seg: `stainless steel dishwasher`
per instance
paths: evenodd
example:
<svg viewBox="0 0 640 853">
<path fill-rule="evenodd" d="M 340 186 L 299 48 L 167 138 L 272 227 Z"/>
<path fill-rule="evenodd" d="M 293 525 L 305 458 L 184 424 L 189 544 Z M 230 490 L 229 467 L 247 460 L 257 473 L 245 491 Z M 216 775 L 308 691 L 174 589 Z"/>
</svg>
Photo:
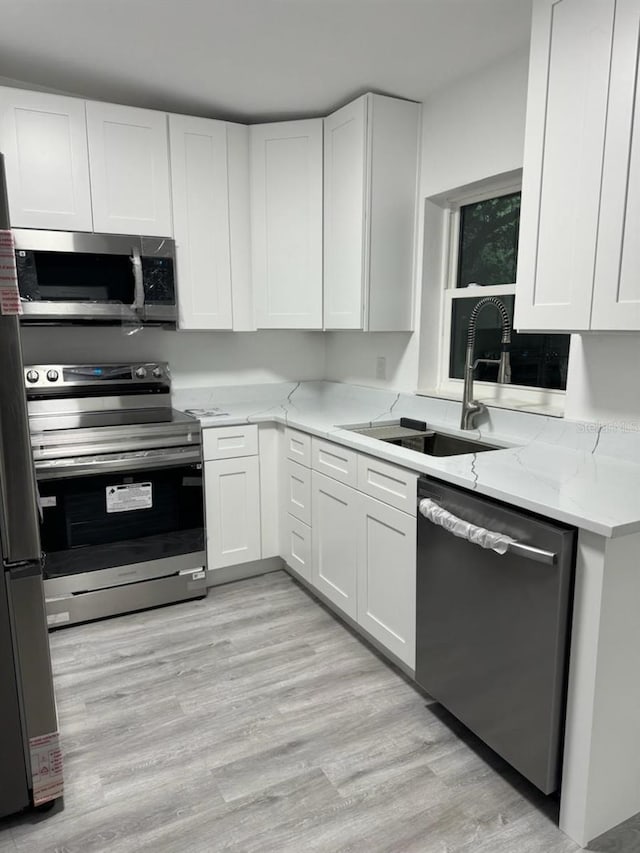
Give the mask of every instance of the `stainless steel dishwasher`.
<svg viewBox="0 0 640 853">
<path fill-rule="evenodd" d="M 417 589 L 417 637 L 416 682 L 493 749 L 547 795 L 558 788 L 564 719 L 569 631 L 576 530 L 427 478 L 419 481 Z M 483 546 L 493 544 L 504 554 Z"/>
</svg>

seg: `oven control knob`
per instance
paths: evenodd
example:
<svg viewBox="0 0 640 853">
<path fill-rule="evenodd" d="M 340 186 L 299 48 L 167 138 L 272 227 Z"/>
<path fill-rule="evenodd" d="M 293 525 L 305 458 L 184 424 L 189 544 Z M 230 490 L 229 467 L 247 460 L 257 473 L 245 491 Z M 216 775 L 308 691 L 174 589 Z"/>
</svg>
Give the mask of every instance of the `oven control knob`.
<svg viewBox="0 0 640 853">
<path fill-rule="evenodd" d="M 47 373 L 47 378 L 50 382 L 54 382 L 58 380 L 59 376 L 59 374 L 57 370 L 49 370 Z"/>
<path fill-rule="evenodd" d="M 140 379 L 144 379 L 147 375 L 147 371 L 145 367 L 141 366 L 135 370 L 135 376 Z"/>
<path fill-rule="evenodd" d="M 38 371 L 34 370 L 29 370 L 26 375 L 26 378 L 29 383 L 35 383 L 39 380 L 39 375 Z"/>
<path fill-rule="evenodd" d="M 159 366 L 155 366 L 153 370 L 153 376 L 158 379 L 163 377 L 163 373 L 162 368 L 159 367 Z"/>
</svg>

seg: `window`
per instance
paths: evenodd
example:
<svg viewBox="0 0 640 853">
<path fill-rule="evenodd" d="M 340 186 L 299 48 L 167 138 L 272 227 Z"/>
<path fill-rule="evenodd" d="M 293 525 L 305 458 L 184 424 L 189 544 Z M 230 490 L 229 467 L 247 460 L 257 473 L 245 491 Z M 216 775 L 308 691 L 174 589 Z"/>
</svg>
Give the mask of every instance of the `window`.
<svg viewBox="0 0 640 853">
<path fill-rule="evenodd" d="M 450 244 L 449 273 L 445 290 L 441 362 L 439 386 L 441 391 L 460 394 L 464 372 L 467 329 L 471 311 L 483 296 L 495 295 L 502 299 L 513 321 L 516 292 L 516 275 L 520 213 L 520 188 L 505 188 L 468 199 L 450 206 Z M 558 334 L 519 334 L 513 331 L 511 350 L 511 386 L 497 386 L 497 365 L 480 363 L 475 372 L 475 396 L 489 402 L 516 398 L 524 405 L 553 404 L 566 388 L 570 336 Z M 478 359 L 498 359 L 500 354 L 500 322 L 497 310 L 488 305 L 479 315 L 474 356 Z"/>
</svg>

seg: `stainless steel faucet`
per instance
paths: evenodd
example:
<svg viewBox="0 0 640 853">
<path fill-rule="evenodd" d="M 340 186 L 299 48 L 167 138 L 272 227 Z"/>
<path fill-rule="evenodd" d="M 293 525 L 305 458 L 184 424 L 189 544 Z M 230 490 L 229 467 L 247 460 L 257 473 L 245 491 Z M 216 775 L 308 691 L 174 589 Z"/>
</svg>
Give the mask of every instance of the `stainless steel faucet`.
<svg viewBox="0 0 640 853">
<path fill-rule="evenodd" d="M 473 389 L 474 371 L 479 363 L 494 363 L 499 365 L 497 382 L 501 384 L 509 384 L 511 380 L 511 373 L 509 349 L 512 329 L 510 319 L 504 302 L 493 295 L 480 299 L 473 309 L 469 320 L 464 375 L 464 387 L 460 428 L 464 430 L 474 429 L 475 418 L 486 409 L 485 405 L 473 399 Z M 473 359 L 475 344 L 477 318 L 481 311 L 488 305 L 494 306 L 500 314 L 502 325 L 501 348 L 501 354 L 499 359 Z"/>
</svg>

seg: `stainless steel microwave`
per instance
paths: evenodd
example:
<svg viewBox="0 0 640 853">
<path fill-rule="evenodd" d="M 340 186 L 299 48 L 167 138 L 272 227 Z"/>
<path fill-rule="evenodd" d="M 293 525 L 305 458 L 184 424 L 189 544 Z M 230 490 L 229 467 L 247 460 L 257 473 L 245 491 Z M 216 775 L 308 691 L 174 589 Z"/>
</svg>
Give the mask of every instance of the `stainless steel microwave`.
<svg viewBox="0 0 640 853">
<path fill-rule="evenodd" d="M 175 327 L 177 319 L 174 240 L 168 238 L 19 229 L 13 229 L 19 289 L 23 311 L 22 322 L 43 324 L 98 323 L 115 324 L 132 322 L 153 325 L 169 325 Z"/>
</svg>

